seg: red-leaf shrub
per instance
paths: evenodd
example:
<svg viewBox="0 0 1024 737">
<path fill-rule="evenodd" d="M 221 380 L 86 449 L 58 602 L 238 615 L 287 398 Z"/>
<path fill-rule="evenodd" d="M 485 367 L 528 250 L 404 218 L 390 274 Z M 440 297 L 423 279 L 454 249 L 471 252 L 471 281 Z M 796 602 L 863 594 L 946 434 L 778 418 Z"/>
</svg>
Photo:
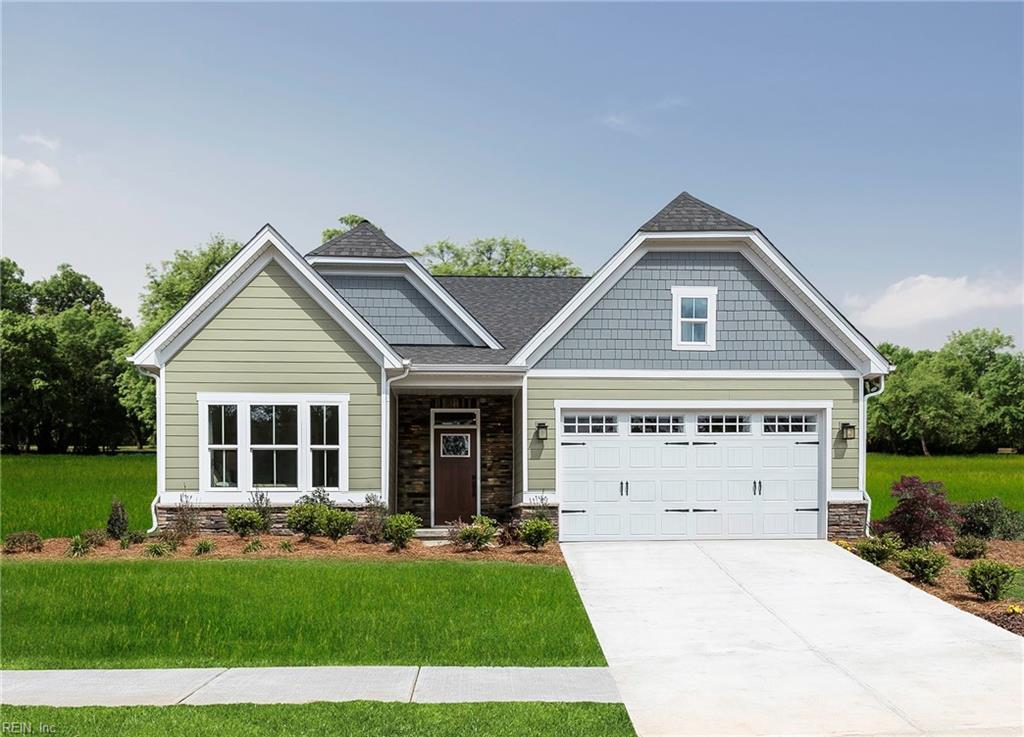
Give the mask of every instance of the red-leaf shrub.
<svg viewBox="0 0 1024 737">
<path fill-rule="evenodd" d="M 892 494 L 897 500 L 896 506 L 888 517 L 872 526 L 873 532 L 895 532 L 908 547 L 926 545 L 938 542 L 953 542 L 959 521 L 959 517 L 953 504 L 948 500 L 942 482 L 924 481 L 915 476 L 905 476 L 892 485 Z"/>
</svg>

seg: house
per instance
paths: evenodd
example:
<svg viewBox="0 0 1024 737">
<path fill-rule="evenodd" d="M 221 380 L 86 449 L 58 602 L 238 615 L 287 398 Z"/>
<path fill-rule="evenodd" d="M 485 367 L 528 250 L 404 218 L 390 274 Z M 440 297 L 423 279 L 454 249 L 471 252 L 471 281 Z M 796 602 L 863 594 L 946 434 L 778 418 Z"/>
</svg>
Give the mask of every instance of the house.
<svg viewBox="0 0 1024 737">
<path fill-rule="evenodd" d="M 544 504 L 557 509 L 560 540 L 746 538 L 805 538 L 864 534 L 869 512 L 865 481 L 865 413 L 868 396 L 879 393 L 891 367 L 874 346 L 755 227 L 684 192 L 647 221 L 592 277 L 435 277 L 385 233 L 366 222 L 301 256 L 268 224 L 180 311 L 131 357 L 134 364 L 156 379 L 158 407 L 158 487 L 154 515 L 165 524 L 184 492 L 213 525 L 226 507 L 247 503 L 250 489 L 267 490 L 274 505 L 285 507 L 311 488 L 325 488 L 336 502 L 359 507 L 369 492 L 382 495 L 391 510 L 416 513 L 428 527 L 480 513 L 501 518 Z"/>
</svg>

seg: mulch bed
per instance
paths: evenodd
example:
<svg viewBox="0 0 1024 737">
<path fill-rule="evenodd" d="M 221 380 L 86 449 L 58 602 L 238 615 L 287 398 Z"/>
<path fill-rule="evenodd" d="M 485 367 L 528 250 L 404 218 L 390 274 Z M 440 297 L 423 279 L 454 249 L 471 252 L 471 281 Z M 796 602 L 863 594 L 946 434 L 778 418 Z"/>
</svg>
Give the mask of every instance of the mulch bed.
<svg viewBox="0 0 1024 737">
<path fill-rule="evenodd" d="M 961 572 L 970 566 L 974 561 L 960 559 L 953 556 L 951 546 L 942 545 L 936 547 L 948 556 L 949 564 L 940 575 L 935 586 L 912 581 L 907 573 L 901 570 L 893 563 L 883 566 L 886 570 L 925 591 L 959 608 L 981 617 L 1016 634 L 1024 636 L 1024 615 L 1007 612 L 1011 604 L 1023 605 L 1013 600 L 1004 600 L 989 602 L 984 601 L 970 590 Z M 1024 540 L 1013 541 L 989 540 L 986 559 L 1000 561 L 1018 567 L 1024 567 Z"/>
<path fill-rule="evenodd" d="M 461 550 L 451 545 L 425 545 L 421 540 L 412 540 L 404 551 L 391 551 L 389 544 L 364 544 L 350 537 L 343 539 L 336 544 L 325 538 L 315 537 L 308 541 L 302 541 L 301 536 L 267 535 L 261 537 L 264 549 L 256 552 L 244 553 L 243 549 L 249 541 L 234 536 L 213 534 L 193 537 L 181 543 L 177 551 L 161 559 L 266 559 L 373 560 L 390 561 L 439 560 L 502 561 L 528 564 L 565 565 L 558 543 L 551 543 L 539 551 L 523 546 L 490 547 L 481 551 Z M 31 560 L 153 560 L 145 554 L 147 544 L 159 541 L 155 538 L 122 550 L 117 541 L 111 540 L 101 547 L 93 548 L 84 558 L 72 559 L 65 557 L 70 538 L 55 538 L 44 540 L 42 552 L 2 554 L 4 559 Z M 193 545 L 202 538 L 214 541 L 214 552 L 199 556 L 192 556 Z M 283 540 L 291 540 L 294 549 L 292 553 L 278 547 Z"/>
</svg>

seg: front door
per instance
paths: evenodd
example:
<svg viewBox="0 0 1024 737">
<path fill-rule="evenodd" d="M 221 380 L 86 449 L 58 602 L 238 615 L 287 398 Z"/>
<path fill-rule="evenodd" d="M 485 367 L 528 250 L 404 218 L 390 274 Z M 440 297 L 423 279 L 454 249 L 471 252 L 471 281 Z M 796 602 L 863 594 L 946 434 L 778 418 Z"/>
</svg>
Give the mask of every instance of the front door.
<svg viewBox="0 0 1024 737">
<path fill-rule="evenodd" d="M 443 524 L 459 520 L 469 521 L 477 512 L 477 432 L 475 428 L 459 428 L 443 427 L 434 429 L 433 456 L 433 524 Z"/>
</svg>

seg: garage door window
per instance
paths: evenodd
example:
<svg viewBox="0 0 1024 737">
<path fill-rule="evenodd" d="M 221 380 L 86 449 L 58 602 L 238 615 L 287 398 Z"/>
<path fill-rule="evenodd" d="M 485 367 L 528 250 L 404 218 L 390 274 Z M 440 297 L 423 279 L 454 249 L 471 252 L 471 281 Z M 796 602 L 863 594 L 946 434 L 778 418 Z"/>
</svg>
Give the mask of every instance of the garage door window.
<svg viewBox="0 0 1024 737">
<path fill-rule="evenodd" d="M 718 414 L 697 415 L 697 434 L 747 434 L 751 432 L 751 415 Z"/>
<path fill-rule="evenodd" d="M 817 433 L 817 416 L 812 414 L 808 415 L 802 414 L 786 414 L 784 415 L 765 415 L 763 419 L 763 433 L 768 434 L 799 433 Z"/>
<path fill-rule="evenodd" d="M 684 415 L 630 415 L 630 434 L 683 434 L 685 430 Z"/>
<path fill-rule="evenodd" d="M 617 418 L 613 415 L 568 415 L 563 417 L 563 433 L 568 434 L 617 434 Z"/>
</svg>

